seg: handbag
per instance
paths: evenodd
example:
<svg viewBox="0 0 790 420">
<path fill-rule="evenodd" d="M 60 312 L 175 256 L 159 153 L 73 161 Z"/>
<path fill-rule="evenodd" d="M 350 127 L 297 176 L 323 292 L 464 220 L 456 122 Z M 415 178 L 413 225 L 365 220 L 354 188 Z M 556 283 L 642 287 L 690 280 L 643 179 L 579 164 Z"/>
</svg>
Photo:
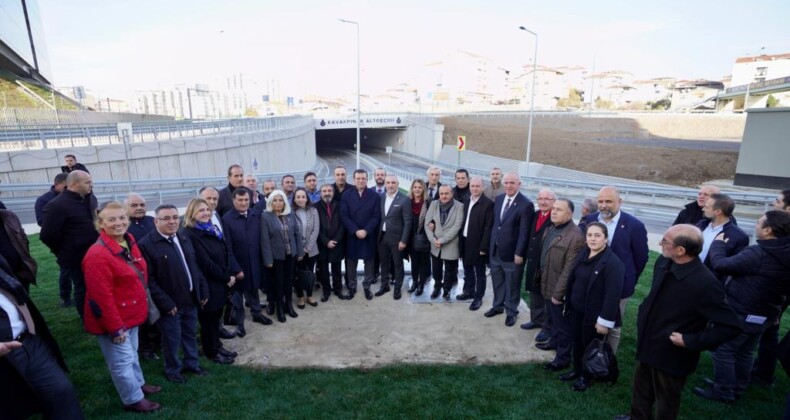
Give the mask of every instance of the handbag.
<svg viewBox="0 0 790 420">
<path fill-rule="evenodd" d="M 418 232 L 414 237 L 413 248 L 415 251 L 422 252 L 426 252 L 430 251 L 430 243 L 423 229 L 422 233 Z"/>
<path fill-rule="evenodd" d="M 147 319 L 150 325 L 154 325 L 159 320 L 161 316 L 160 312 L 154 303 L 149 289 L 144 279 L 143 274 L 129 257 L 123 258 L 127 263 L 136 273 L 145 291 L 148 310 Z M 104 246 L 109 250 L 110 250 L 109 246 L 100 238 L 96 241 Z"/>
<path fill-rule="evenodd" d="M 305 291 L 313 289 L 315 285 L 316 279 L 315 273 L 309 270 L 303 269 L 297 269 L 296 273 L 297 285 L 300 288 Z"/>
<path fill-rule="evenodd" d="M 615 356 L 610 345 L 604 335 L 604 339 L 594 338 L 584 351 L 582 360 L 583 370 L 595 379 L 612 384 L 616 383 L 619 376 L 619 367 Z"/>
</svg>

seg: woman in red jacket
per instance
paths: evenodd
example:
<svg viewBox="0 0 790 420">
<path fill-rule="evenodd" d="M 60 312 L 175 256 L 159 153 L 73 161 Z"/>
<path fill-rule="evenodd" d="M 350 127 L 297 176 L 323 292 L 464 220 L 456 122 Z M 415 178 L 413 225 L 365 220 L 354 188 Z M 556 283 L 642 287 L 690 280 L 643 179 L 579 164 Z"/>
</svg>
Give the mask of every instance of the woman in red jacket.
<svg viewBox="0 0 790 420">
<path fill-rule="evenodd" d="M 126 233 L 129 223 L 125 208 L 118 202 L 112 201 L 99 206 L 96 220 L 100 235 L 96 243 L 89 249 L 82 262 L 82 267 L 85 274 L 86 292 L 84 326 L 88 332 L 96 335 L 113 381 L 127 411 L 147 412 L 159 409 L 160 405 L 145 398 L 146 394 L 160 392 L 160 387 L 145 384 L 138 357 L 138 327 L 146 320 L 148 312 L 145 289 L 147 281 L 147 267 L 132 235 Z"/>
</svg>

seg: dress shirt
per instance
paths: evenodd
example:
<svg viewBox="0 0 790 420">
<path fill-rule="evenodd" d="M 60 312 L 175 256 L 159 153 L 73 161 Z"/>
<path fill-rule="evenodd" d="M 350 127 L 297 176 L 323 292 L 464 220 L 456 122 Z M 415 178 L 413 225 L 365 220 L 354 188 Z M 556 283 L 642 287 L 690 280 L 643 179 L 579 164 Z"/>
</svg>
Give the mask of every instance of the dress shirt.
<svg viewBox="0 0 790 420">
<path fill-rule="evenodd" d="M 12 330 L 13 337 L 17 337 L 22 333 L 27 330 L 24 318 L 15 302 L 12 298 L 10 294 L 2 293 L 5 290 L 0 291 L 0 307 L 7 313 Z"/>
<path fill-rule="evenodd" d="M 703 239 L 704 237 L 703 247 L 702 251 L 699 256 L 700 260 L 704 262 L 708 254 L 712 243 L 716 236 L 723 231 L 723 228 L 726 222 L 714 227 L 712 220 L 703 232 Z"/>
<path fill-rule="evenodd" d="M 513 204 L 514 199 L 515 201 L 516 195 L 510 196 L 506 195 L 504 201 L 502 211 L 500 215 L 500 221 L 501 221 L 506 213 Z"/>
<path fill-rule="evenodd" d="M 608 245 L 611 246 L 617 229 L 616 229 L 620 219 L 621 211 L 618 211 L 616 215 L 611 219 L 611 221 L 607 223 L 599 212 L 598 216 L 598 221 L 605 225 L 607 229 L 608 235 Z"/>
<path fill-rule="evenodd" d="M 385 215 L 387 215 L 396 195 L 389 196 L 391 195 L 387 194 L 385 200 L 385 205 L 384 214 L 382 218 L 383 220 Z M 382 226 L 382 231 L 386 231 L 386 221 Z"/>
<path fill-rule="evenodd" d="M 220 219 L 219 215 L 216 211 L 212 211 L 211 222 L 212 224 L 218 228 L 220 232 L 224 234 L 224 233 Z"/>
<path fill-rule="evenodd" d="M 470 202 L 467 210 L 467 214 L 466 219 L 463 230 L 463 237 L 467 237 L 469 220 L 470 218 L 472 208 L 476 203 L 479 199 L 479 196 L 478 198 L 474 198 L 474 197 L 470 195 Z"/>
<path fill-rule="evenodd" d="M 190 272 L 186 263 L 185 256 L 179 242 L 177 235 L 168 236 L 160 233 L 160 235 L 166 239 L 173 244 L 178 251 L 181 256 L 181 260 L 182 266 L 186 273 L 189 285 L 189 290 L 192 291 L 193 289 L 193 284 Z"/>
</svg>

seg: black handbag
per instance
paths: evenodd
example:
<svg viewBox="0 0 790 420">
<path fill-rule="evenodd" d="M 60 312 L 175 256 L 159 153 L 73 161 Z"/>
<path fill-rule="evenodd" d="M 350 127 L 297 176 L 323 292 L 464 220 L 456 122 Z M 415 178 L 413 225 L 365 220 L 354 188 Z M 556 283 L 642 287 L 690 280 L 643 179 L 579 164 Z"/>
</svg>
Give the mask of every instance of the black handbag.
<svg viewBox="0 0 790 420">
<path fill-rule="evenodd" d="M 594 379 L 612 384 L 616 383 L 619 376 L 619 369 L 617 361 L 613 351 L 605 336 L 603 339 L 594 338 L 583 353 L 582 365 L 585 372 L 591 375 Z"/>
<path fill-rule="evenodd" d="M 296 273 L 297 287 L 303 290 L 311 290 L 315 287 L 316 278 L 315 273 L 311 271 L 303 269 L 297 269 Z"/>
<path fill-rule="evenodd" d="M 423 229 L 422 233 L 418 232 L 414 237 L 413 245 L 412 246 L 415 251 L 422 252 L 426 252 L 430 251 L 430 243 Z"/>
</svg>

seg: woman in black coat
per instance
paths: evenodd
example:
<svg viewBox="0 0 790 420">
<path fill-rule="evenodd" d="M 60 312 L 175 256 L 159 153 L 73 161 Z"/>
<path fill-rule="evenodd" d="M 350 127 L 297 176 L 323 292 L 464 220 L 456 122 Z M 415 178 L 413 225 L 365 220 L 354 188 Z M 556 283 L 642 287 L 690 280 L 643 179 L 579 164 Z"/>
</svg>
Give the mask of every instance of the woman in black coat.
<svg viewBox="0 0 790 420">
<path fill-rule="evenodd" d="M 558 378 L 563 381 L 575 380 L 571 388 L 576 391 L 584 391 L 590 386 L 592 378 L 582 370 L 582 359 L 584 351 L 594 338 L 603 339 L 610 329 L 621 325 L 619 305 L 622 286 L 625 274 L 625 268 L 622 262 L 607 245 L 608 233 L 606 226 L 599 222 L 591 222 L 586 227 L 586 250 L 581 253 L 575 268 L 569 279 L 566 303 L 569 310 L 572 342 L 573 370 L 562 375 Z"/>
<path fill-rule="evenodd" d="M 211 223 L 211 211 L 207 202 L 199 197 L 190 201 L 187 206 L 184 219 L 184 231 L 189 237 L 193 243 L 198 265 L 207 281 L 209 288 L 208 300 L 198 314 L 198 318 L 201 328 L 201 341 L 204 354 L 208 359 L 221 364 L 231 364 L 234 360 L 232 353 L 222 348 L 219 336 L 220 323 L 229 288 L 235 284 L 235 278 L 229 264 L 228 250 L 221 231 Z"/>
<path fill-rule="evenodd" d="M 275 190 L 270 195 L 267 201 L 266 210 L 262 213 L 261 226 L 261 245 L 264 265 L 268 268 L 272 268 L 273 276 L 273 283 L 274 303 L 278 321 L 286 322 L 285 313 L 293 318 L 299 317 L 292 305 L 293 287 L 296 263 L 301 260 L 304 254 L 304 245 L 301 240 L 301 236 L 298 219 L 292 212 L 285 193 L 280 190 Z"/>
<path fill-rule="evenodd" d="M 410 200 L 412 208 L 412 234 L 408 249 L 408 254 L 411 261 L 412 277 L 412 282 L 408 292 L 412 293 L 416 291 L 415 295 L 420 296 L 423 294 L 425 282 L 429 279 L 431 270 L 430 251 L 430 244 L 425 233 L 424 225 L 426 212 L 430 201 L 424 181 L 420 179 L 415 179 L 412 183 L 408 196 Z"/>
</svg>

